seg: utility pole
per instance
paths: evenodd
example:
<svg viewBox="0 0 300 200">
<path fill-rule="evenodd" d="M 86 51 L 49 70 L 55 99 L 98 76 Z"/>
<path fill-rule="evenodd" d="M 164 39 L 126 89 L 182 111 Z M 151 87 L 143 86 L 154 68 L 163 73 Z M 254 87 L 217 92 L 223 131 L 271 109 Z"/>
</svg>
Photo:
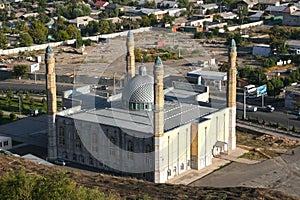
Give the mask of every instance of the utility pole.
<svg viewBox="0 0 300 200">
<path fill-rule="evenodd" d="M 116 79 L 115 81 L 116 77 L 116 72 L 114 72 L 113 77 L 113 95 L 117 94 L 116 93 L 115 84 L 116 86 L 115 82 L 116 84 Z"/>
<path fill-rule="evenodd" d="M 246 119 L 246 91 L 244 88 L 244 105 L 243 103 L 244 110 L 243 115 L 244 113 L 243 119 Z"/>
</svg>

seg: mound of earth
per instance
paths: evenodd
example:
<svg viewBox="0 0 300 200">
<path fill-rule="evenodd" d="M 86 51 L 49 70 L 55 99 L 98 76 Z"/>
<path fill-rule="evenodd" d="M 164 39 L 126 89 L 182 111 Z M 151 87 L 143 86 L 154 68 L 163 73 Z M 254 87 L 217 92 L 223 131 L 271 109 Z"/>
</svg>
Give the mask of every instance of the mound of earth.
<svg viewBox="0 0 300 200">
<path fill-rule="evenodd" d="M 69 175 L 69 177 L 80 185 L 92 188 L 97 187 L 101 191 L 107 194 L 110 193 L 118 193 L 123 199 L 138 199 L 141 195 L 146 195 L 153 199 L 224 199 L 241 200 L 239 199 L 248 200 L 260 199 L 271 200 L 296 200 L 297 198 L 281 192 L 273 190 L 257 188 L 236 187 L 228 188 L 197 187 L 179 185 L 161 184 L 156 184 L 149 182 L 132 178 L 117 177 L 108 175 L 91 172 L 81 172 L 56 166 L 51 167 L 37 164 L 18 157 L 8 156 L 0 154 L 0 176 L 10 171 L 18 171 L 23 168 L 25 169 L 26 173 L 43 175 L 48 174 L 53 174 L 64 171 Z"/>
</svg>

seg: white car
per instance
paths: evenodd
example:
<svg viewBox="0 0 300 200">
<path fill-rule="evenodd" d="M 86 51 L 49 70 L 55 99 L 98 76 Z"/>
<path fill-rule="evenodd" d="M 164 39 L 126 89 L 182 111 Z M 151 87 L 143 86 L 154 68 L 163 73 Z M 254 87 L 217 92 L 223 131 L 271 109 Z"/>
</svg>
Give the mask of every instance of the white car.
<svg viewBox="0 0 300 200">
<path fill-rule="evenodd" d="M 257 107 L 255 106 L 247 105 L 246 110 L 246 111 L 251 112 L 256 112 L 257 111 Z"/>
<path fill-rule="evenodd" d="M 55 164 L 65 166 L 66 165 L 65 161 L 61 159 L 58 159 L 54 161 Z"/>
<path fill-rule="evenodd" d="M 273 112 L 275 109 L 273 106 L 269 105 L 262 107 L 262 110 L 265 112 Z"/>
</svg>

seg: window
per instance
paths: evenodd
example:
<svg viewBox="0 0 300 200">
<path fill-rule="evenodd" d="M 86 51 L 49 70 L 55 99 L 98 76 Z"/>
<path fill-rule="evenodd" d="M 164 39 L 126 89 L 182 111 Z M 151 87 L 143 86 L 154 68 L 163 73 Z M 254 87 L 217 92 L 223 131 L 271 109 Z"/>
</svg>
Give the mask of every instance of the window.
<svg viewBox="0 0 300 200">
<path fill-rule="evenodd" d="M 134 150 L 133 142 L 130 140 L 129 139 L 128 144 L 127 150 L 133 152 Z"/>
<path fill-rule="evenodd" d="M 173 172 L 174 171 L 175 174 L 177 169 L 175 165 Z"/>
<path fill-rule="evenodd" d="M 76 161 L 77 159 L 77 155 L 75 154 L 73 154 L 73 160 Z"/>
<path fill-rule="evenodd" d="M 134 149 L 133 143 L 130 139 L 127 144 L 128 158 L 133 159 L 133 153 L 131 153 L 135 150 Z"/>
<path fill-rule="evenodd" d="M 110 151 L 110 155 L 115 155 L 115 149 L 116 139 L 114 137 L 110 137 L 109 147 Z"/>
<path fill-rule="evenodd" d="M 8 146 L 8 141 L 4 141 L 3 144 L 4 146 Z"/>
<path fill-rule="evenodd" d="M 64 127 L 60 127 L 59 130 L 59 145 L 64 145 L 65 143 L 65 134 Z"/>
<path fill-rule="evenodd" d="M 169 168 L 167 171 L 167 176 L 171 176 L 171 170 Z"/>
<path fill-rule="evenodd" d="M 80 155 L 79 158 L 80 158 L 80 162 L 84 163 L 84 156 Z"/>
<path fill-rule="evenodd" d="M 2 147 L 2 142 L 0 140 L 0 147 Z"/>
<path fill-rule="evenodd" d="M 151 147 L 148 143 L 148 146 L 147 144 L 145 149 L 146 157 L 146 164 L 150 165 L 151 163 L 151 152 L 150 154 L 151 150 Z"/>
<path fill-rule="evenodd" d="M 181 163 L 181 170 L 184 170 L 184 163 Z"/>
<path fill-rule="evenodd" d="M 66 159 L 68 159 L 68 155 L 66 151 L 63 152 L 63 157 Z"/>
<path fill-rule="evenodd" d="M 89 164 L 92 165 L 94 164 L 93 159 L 91 156 L 89 159 Z"/>
<path fill-rule="evenodd" d="M 82 149 L 81 148 L 81 142 L 80 138 L 78 134 L 76 134 L 75 144 L 76 148 Z"/>
<path fill-rule="evenodd" d="M 93 133 L 92 136 L 92 151 L 94 152 L 98 152 L 98 138 L 96 133 Z"/>
</svg>

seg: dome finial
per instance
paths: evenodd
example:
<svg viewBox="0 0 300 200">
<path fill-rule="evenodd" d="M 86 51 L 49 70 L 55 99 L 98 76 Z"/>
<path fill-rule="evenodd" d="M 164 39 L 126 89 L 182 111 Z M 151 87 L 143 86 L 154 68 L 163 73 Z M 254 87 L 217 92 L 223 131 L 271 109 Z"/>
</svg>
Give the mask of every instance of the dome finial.
<svg viewBox="0 0 300 200">
<path fill-rule="evenodd" d="M 128 37 L 133 37 L 133 34 L 131 30 L 129 30 L 127 36 Z"/>
<path fill-rule="evenodd" d="M 232 39 L 231 42 L 231 47 L 236 47 L 236 43 L 234 39 Z"/>
<path fill-rule="evenodd" d="M 53 50 L 49 44 L 46 49 L 46 53 L 52 53 L 53 51 Z"/>
<path fill-rule="evenodd" d="M 155 65 L 162 65 L 162 61 L 160 57 L 158 56 L 157 56 L 155 61 Z"/>
</svg>

